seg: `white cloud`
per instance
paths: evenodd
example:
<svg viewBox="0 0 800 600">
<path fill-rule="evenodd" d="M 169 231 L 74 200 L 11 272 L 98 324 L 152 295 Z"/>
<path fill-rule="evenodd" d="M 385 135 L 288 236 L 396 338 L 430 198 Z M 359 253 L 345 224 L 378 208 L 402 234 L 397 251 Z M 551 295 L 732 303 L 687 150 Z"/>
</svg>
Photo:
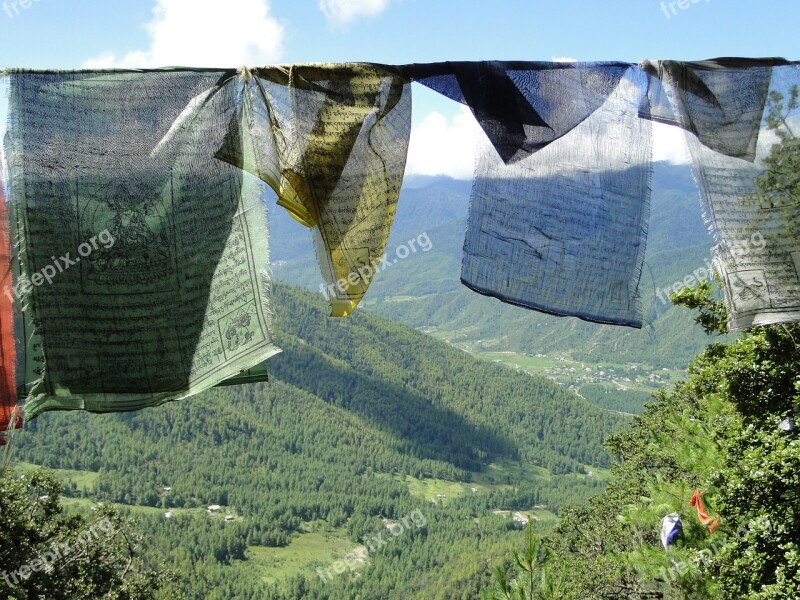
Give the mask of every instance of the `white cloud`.
<svg viewBox="0 0 800 600">
<path fill-rule="evenodd" d="M 270 13 L 269 0 L 228 0 L 224 3 L 208 0 L 156 0 L 152 19 L 146 26 L 150 39 L 149 49 L 131 51 L 122 56 L 106 51 L 84 62 L 84 68 L 189 66 L 210 67 L 231 67 L 274 63 L 280 60 L 284 35 L 283 26 Z"/>
<path fill-rule="evenodd" d="M 472 179 L 475 165 L 475 152 L 483 133 L 469 109 L 461 106 L 461 112 L 449 120 L 439 112 L 431 112 L 418 126 L 412 130 L 406 171 L 406 175 L 445 175 L 458 179 Z"/>
<path fill-rule="evenodd" d="M 577 59 L 570 57 L 552 57 L 552 62 L 565 62 L 570 63 L 577 62 Z"/>
<path fill-rule="evenodd" d="M 488 143 L 484 138 L 484 134 L 471 112 L 465 107 L 461 107 L 461 112 L 449 120 L 439 112 L 434 111 L 427 115 L 417 127 L 412 130 L 406 169 L 406 175 L 444 175 L 459 179 L 472 179 L 475 165 L 475 153 L 482 144 Z M 686 164 L 690 163 L 684 131 L 680 128 L 653 122 L 653 161 L 668 161 L 673 164 Z"/>
<path fill-rule="evenodd" d="M 328 20 L 329 24 L 334 27 L 343 27 L 360 17 L 367 17 L 376 16 L 388 8 L 391 0 L 320 0 L 319 5 L 320 9 Z"/>
<path fill-rule="evenodd" d="M 675 164 L 687 164 L 690 162 L 684 130 L 676 126 L 653 122 L 653 161 L 665 161 Z"/>
</svg>

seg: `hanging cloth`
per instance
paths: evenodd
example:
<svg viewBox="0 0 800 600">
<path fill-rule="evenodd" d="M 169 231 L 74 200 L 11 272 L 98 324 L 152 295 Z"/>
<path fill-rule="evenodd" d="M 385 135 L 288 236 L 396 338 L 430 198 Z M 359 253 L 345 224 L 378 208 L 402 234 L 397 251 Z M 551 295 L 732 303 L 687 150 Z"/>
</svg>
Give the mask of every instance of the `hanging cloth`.
<svg viewBox="0 0 800 600">
<path fill-rule="evenodd" d="M 509 122 L 483 121 L 484 129 L 490 131 L 489 142 L 480 149 L 473 186 L 460 280 L 469 288 L 508 303 L 556 315 L 576 316 L 589 321 L 641 327 L 642 321 L 638 287 L 644 258 L 650 191 L 651 123 L 638 117 L 638 107 L 646 88 L 647 78 L 637 67 L 612 63 L 550 65 L 539 73 L 537 65 L 524 72 L 521 64 L 508 71 L 504 91 L 511 81 L 518 89 L 514 107 L 526 97 L 530 111 L 516 110 L 532 121 L 533 110 L 547 126 L 521 123 L 526 140 L 512 156 L 506 144 L 497 144 L 504 131 L 518 131 Z M 464 95 L 467 102 L 480 87 L 481 80 L 465 85 L 467 73 L 483 73 L 480 68 L 460 70 L 460 79 L 452 76 L 444 81 L 459 80 L 458 89 L 473 90 Z M 478 116 L 501 112 L 498 103 L 487 99 L 472 108 Z M 485 93 L 491 96 L 492 88 L 484 83 Z"/>
<path fill-rule="evenodd" d="M 243 129 L 242 82 L 236 71 L 168 70 L 146 71 L 13 72 L 11 78 L 10 126 L 8 134 L 9 191 L 19 255 L 15 257 L 15 289 L 20 291 L 17 386 L 20 396 L 26 396 L 25 419 L 50 409 L 83 409 L 96 412 L 133 410 L 192 395 L 254 367 L 279 350 L 272 344 L 266 224 L 259 180 L 214 157 L 231 130 Z"/>
<path fill-rule="evenodd" d="M 14 316 L 13 312 L 14 304 L 14 292 L 11 271 L 11 246 L 9 236 L 9 225 L 7 208 L 2 177 L 2 165 L 0 165 L 0 445 L 6 444 L 6 434 L 10 428 L 18 428 L 22 426 L 22 414 L 18 409 L 15 385 L 15 359 Z"/>
<path fill-rule="evenodd" d="M 312 229 L 317 256 L 328 291 L 332 316 L 346 316 L 356 308 L 366 292 L 380 264 L 394 218 L 404 171 L 410 134 L 411 96 L 410 82 L 397 68 L 368 63 L 342 63 L 249 68 L 246 101 L 253 106 L 248 133 L 254 147 L 253 161 L 248 161 L 225 146 L 216 156 L 259 176 L 278 193 L 278 204 L 303 225 Z"/>
<path fill-rule="evenodd" d="M 699 490 L 695 489 L 692 497 L 690 501 L 691 506 L 696 508 L 698 519 L 704 526 L 708 528 L 709 532 L 713 534 L 719 523 L 719 517 L 710 517 L 705 508 L 702 501 L 701 493 Z"/>
<path fill-rule="evenodd" d="M 666 549 L 673 544 L 682 532 L 682 523 L 678 513 L 671 513 L 662 518 L 660 526 L 660 538 L 663 546 Z"/>
<path fill-rule="evenodd" d="M 773 151 L 781 151 L 780 139 L 768 127 L 764 118 L 780 94 L 785 105 L 794 86 L 800 85 L 800 64 L 778 59 L 717 59 L 695 63 L 681 63 L 674 61 L 647 61 L 642 66 L 652 77 L 642 109 L 643 116 L 678 125 L 687 131 L 687 140 L 705 217 L 717 242 L 712 252 L 715 265 L 723 281 L 730 331 L 754 326 L 800 321 L 800 214 L 791 189 L 775 189 L 759 184 L 766 171 L 766 160 Z M 788 115 L 786 123 L 793 123 L 797 115 Z"/>
<path fill-rule="evenodd" d="M 419 83 L 451 99 L 468 106 L 503 162 L 507 164 L 527 157 L 568 133 L 602 106 L 632 65 L 619 62 L 572 63 L 504 61 L 482 61 L 478 62 L 449 62 L 407 65 L 409 76 Z"/>
</svg>

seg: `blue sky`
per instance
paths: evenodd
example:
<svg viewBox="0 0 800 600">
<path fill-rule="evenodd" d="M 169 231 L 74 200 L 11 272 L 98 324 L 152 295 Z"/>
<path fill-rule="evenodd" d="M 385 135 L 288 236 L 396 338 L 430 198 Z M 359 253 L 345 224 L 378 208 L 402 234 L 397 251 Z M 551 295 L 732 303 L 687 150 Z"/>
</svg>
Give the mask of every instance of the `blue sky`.
<svg viewBox="0 0 800 600">
<path fill-rule="evenodd" d="M 798 60 L 797 28 L 800 21 L 800 4 L 795 0 L 762 1 L 746 0 L 609 0 L 603 3 L 595 0 L 216 0 L 0 0 L 0 65 L 9 67 L 74 68 L 89 66 L 230 66 L 279 63 L 361 61 L 396 63 L 454 60 L 551 60 L 560 57 L 582 60 L 619 60 L 635 62 L 647 57 L 692 60 L 721 56 L 781 56 Z M 415 86 L 412 170 L 439 161 L 442 172 L 466 177 L 464 146 L 478 133 L 470 119 L 457 105 Z M 450 138 L 449 167 L 447 146 L 423 155 L 420 148 L 443 138 Z"/>
</svg>

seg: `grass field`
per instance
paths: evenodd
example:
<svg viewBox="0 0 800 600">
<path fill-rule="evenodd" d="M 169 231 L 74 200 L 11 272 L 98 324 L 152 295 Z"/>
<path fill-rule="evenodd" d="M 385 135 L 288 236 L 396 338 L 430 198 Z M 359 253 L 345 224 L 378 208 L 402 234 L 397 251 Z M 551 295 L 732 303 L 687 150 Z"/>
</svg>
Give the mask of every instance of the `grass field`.
<svg viewBox="0 0 800 600">
<path fill-rule="evenodd" d="M 302 573 L 311 576 L 317 576 L 315 571 L 318 566 L 325 572 L 336 561 L 342 560 L 347 553 L 352 551 L 359 545 L 349 540 L 345 528 L 330 528 L 325 531 L 300 534 L 287 547 L 275 548 L 255 546 L 247 549 L 248 563 L 237 565 L 251 572 L 257 572 L 266 583 L 273 583 L 281 581 L 288 577 Z M 334 576 L 345 577 L 350 576 L 349 570 L 337 576 L 334 571 L 330 571 Z M 357 564 L 350 561 L 348 564 L 356 564 L 355 568 L 359 568 Z"/>
<path fill-rule="evenodd" d="M 641 413 L 645 403 L 650 401 L 651 394 L 685 378 L 685 371 L 674 369 L 657 369 L 647 364 L 620 364 L 608 362 L 593 363 L 574 360 L 563 352 L 550 355 L 533 355 L 509 351 L 491 351 L 491 347 L 502 347 L 503 340 L 468 340 L 469 328 L 457 331 L 426 328 L 424 332 L 443 340 L 478 358 L 500 364 L 528 374 L 544 376 L 604 409 L 628 415 Z"/>
<path fill-rule="evenodd" d="M 92 492 L 100 474 L 94 472 L 63 469 L 48 469 L 63 485 L 70 482 L 74 483 L 79 491 Z M 13 466 L 16 472 L 21 474 L 25 474 L 40 468 L 39 466 L 23 462 L 14 462 Z"/>
</svg>

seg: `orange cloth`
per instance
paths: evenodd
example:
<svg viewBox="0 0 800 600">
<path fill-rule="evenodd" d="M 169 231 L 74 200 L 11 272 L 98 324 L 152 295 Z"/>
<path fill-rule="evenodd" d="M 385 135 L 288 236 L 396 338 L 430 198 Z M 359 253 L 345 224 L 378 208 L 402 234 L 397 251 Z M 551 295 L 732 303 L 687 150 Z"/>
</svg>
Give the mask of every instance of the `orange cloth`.
<svg viewBox="0 0 800 600">
<path fill-rule="evenodd" d="M 703 525 L 707 527 L 710 533 L 713 533 L 717 527 L 719 522 L 719 517 L 710 517 L 703 504 L 700 491 L 696 489 L 695 490 L 690 502 L 692 506 L 696 507 L 698 518 Z"/>
<path fill-rule="evenodd" d="M 11 268 L 11 253 L 8 214 L 3 188 L 2 181 L 0 181 L 0 445 L 5 444 L 4 436 L 11 422 L 15 421 L 16 429 L 22 426 L 21 410 L 17 410 L 17 399 L 15 385 L 15 348 L 13 314 L 14 298 L 13 294 Z"/>
</svg>

